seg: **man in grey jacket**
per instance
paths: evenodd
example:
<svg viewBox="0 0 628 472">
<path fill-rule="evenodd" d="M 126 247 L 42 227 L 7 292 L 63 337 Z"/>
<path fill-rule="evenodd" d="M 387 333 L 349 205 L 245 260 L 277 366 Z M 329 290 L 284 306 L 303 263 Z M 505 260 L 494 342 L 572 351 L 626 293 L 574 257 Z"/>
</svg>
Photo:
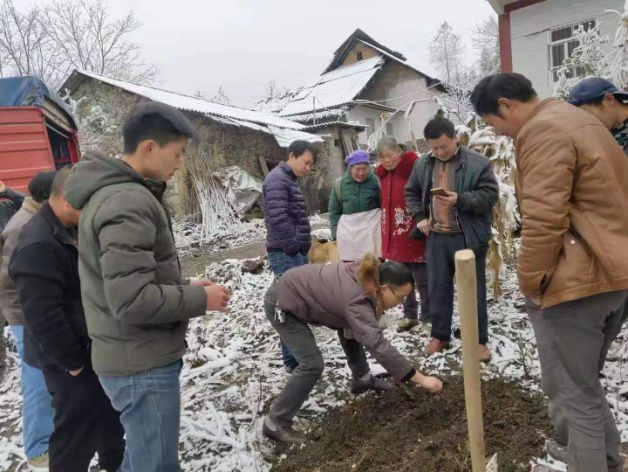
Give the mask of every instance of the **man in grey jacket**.
<svg viewBox="0 0 628 472">
<path fill-rule="evenodd" d="M 162 202 L 166 183 L 181 166 L 189 138 L 197 136 L 194 128 L 178 109 L 152 102 L 139 107 L 128 119 L 123 128 L 124 153 L 122 159 L 107 158 L 96 153 L 87 153 L 75 168 L 67 187 L 67 199 L 74 207 L 82 210 L 79 228 L 79 265 L 82 295 L 89 335 L 92 340 L 92 364 L 114 408 L 120 412 L 127 439 L 127 449 L 122 471 L 144 472 L 179 471 L 178 448 L 180 416 L 180 394 L 179 375 L 186 346 L 185 336 L 189 318 L 205 315 L 207 310 L 226 311 L 229 295 L 225 289 L 208 281 L 186 281 L 182 277 L 168 213 Z"/>
</svg>

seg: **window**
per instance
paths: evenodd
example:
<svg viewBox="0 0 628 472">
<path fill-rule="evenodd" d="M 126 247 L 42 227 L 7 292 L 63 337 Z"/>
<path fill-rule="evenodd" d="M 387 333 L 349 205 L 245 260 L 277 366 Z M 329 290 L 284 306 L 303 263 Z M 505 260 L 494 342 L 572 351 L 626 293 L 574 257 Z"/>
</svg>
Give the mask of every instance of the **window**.
<svg viewBox="0 0 628 472">
<path fill-rule="evenodd" d="M 360 50 L 359 53 L 358 51 L 356 55 L 357 57 L 357 61 L 361 61 L 363 58 L 363 54 Z"/>
<path fill-rule="evenodd" d="M 367 127 L 366 132 L 368 138 L 375 130 L 375 123 L 373 119 L 368 118 L 367 117 L 366 122 Z"/>
<path fill-rule="evenodd" d="M 578 40 L 574 38 L 574 31 L 583 26 L 586 32 L 591 28 L 595 27 L 595 20 L 589 20 L 584 22 L 558 28 L 551 31 L 550 35 L 549 52 L 550 68 L 552 81 L 556 82 L 558 79 L 558 69 L 562 66 L 565 59 L 571 57 L 575 48 L 578 46 Z M 567 73 L 567 77 L 571 77 L 583 75 L 584 71 L 572 68 Z"/>
</svg>

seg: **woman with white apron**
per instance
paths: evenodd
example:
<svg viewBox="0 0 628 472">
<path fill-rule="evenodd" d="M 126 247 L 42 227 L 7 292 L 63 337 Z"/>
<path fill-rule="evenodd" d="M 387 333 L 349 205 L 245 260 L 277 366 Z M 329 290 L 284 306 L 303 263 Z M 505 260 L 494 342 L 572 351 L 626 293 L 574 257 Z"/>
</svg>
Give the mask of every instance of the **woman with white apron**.
<svg viewBox="0 0 628 472">
<path fill-rule="evenodd" d="M 379 181 L 369 166 L 369 152 L 358 150 L 351 153 L 345 160 L 348 167 L 343 176 L 336 180 L 332 189 L 329 204 L 329 217 L 332 235 L 332 239 L 336 240 L 339 257 L 343 261 L 352 261 L 362 259 L 366 253 L 371 253 L 378 257 L 381 257 L 381 218 Z"/>
</svg>

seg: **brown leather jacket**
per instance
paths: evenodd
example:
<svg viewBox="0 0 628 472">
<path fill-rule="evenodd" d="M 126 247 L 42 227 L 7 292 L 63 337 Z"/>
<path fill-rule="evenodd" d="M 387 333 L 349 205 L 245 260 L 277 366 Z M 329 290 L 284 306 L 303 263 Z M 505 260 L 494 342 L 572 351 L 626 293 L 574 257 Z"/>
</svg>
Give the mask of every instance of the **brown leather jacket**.
<svg viewBox="0 0 628 472">
<path fill-rule="evenodd" d="M 540 299 L 543 308 L 596 294 L 628 288 L 628 164 L 623 151 L 605 127 L 593 116 L 560 100 L 549 99 L 541 102 L 534 110 L 520 131 L 515 141 L 517 170 L 516 185 L 523 225 L 518 270 L 521 291 L 528 297 Z"/>
</svg>

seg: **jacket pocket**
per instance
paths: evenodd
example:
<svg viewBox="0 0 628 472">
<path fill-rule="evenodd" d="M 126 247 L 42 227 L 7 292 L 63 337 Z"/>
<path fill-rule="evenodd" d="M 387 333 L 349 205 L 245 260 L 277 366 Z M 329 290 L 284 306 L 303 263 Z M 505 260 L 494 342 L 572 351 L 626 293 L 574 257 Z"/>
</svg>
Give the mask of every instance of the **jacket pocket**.
<svg viewBox="0 0 628 472">
<path fill-rule="evenodd" d="M 540 289 L 542 294 L 552 293 L 574 288 L 591 283 L 593 279 L 592 275 L 594 260 L 585 242 L 579 238 L 570 230 L 563 235 L 563 245 L 556 265 L 553 270 L 548 272 L 542 280 Z"/>
</svg>

